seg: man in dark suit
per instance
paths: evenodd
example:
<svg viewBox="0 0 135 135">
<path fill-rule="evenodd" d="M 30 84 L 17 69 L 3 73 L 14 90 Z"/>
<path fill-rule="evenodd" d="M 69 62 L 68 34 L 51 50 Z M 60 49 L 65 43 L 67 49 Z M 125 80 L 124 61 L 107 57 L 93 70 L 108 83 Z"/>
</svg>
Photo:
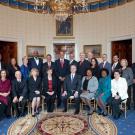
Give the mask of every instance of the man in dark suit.
<svg viewBox="0 0 135 135">
<path fill-rule="evenodd" d="M 85 54 L 84 53 L 80 53 L 80 60 L 77 65 L 77 74 L 81 76 L 82 77 L 86 75 L 86 71 L 89 67 L 90 69 L 90 62 L 89 61 L 85 59 Z"/>
<path fill-rule="evenodd" d="M 114 72 L 117 68 L 119 70 L 121 67 L 119 60 L 119 58 L 117 54 L 116 53 L 113 57 L 112 70 L 112 78 L 114 78 L 113 75 L 114 77 Z"/>
<path fill-rule="evenodd" d="M 24 116 L 24 111 L 26 103 L 27 97 L 28 99 L 27 94 L 28 94 L 27 91 L 28 93 L 27 89 L 27 85 L 26 80 L 24 80 L 23 81 L 22 76 L 20 71 L 16 71 L 15 74 L 16 79 L 12 81 L 12 90 L 13 102 L 13 106 L 16 112 L 17 117 L 20 116 Z M 20 111 L 19 107 L 20 106 L 22 107 Z"/>
<path fill-rule="evenodd" d="M 91 59 L 94 58 L 94 54 L 90 51 L 87 53 L 88 60 L 91 64 Z"/>
<path fill-rule="evenodd" d="M 42 72 L 43 60 L 37 56 L 39 55 L 38 52 L 39 51 L 34 51 L 33 53 L 33 57 L 28 60 L 28 66 L 30 71 L 33 67 L 34 68 L 38 69 L 39 73 L 39 76 L 42 76 Z"/>
<path fill-rule="evenodd" d="M 63 90 L 63 85 L 65 78 L 69 73 L 69 61 L 66 59 L 64 59 L 64 52 L 61 51 L 60 54 L 60 58 L 59 59 L 55 61 L 55 73 L 58 81 L 57 82 L 57 88 L 58 86 L 57 91 L 57 107 L 60 107 L 61 103 L 61 93 Z"/>
<path fill-rule="evenodd" d="M 70 59 L 70 63 L 69 61 L 71 67 L 71 65 L 76 65 L 77 67 L 77 61 L 75 59 L 74 53 L 70 53 L 69 57 Z"/>
<path fill-rule="evenodd" d="M 71 65 L 70 69 L 71 73 L 72 74 L 70 74 L 65 78 L 64 83 L 64 92 L 62 94 L 62 99 L 64 107 L 64 110 L 62 111 L 66 112 L 67 110 L 67 99 L 72 97 L 75 101 L 75 110 L 74 114 L 78 114 L 80 110 L 80 98 L 81 82 L 81 78 L 80 76 L 76 74 L 77 68 L 75 65 Z"/>
<path fill-rule="evenodd" d="M 6 69 L 6 65 L 2 62 L 2 55 L 0 53 L 0 72 L 2 68 L 3 69 Z"/>
<path fill-rule="evenodd" d="M 133 97 L 134 107 L 134 111 L 135 109 L 135 63 L 132 64 L 133 76 Z"/>
<path fill-rule="evenodd" d="M 52 58 L 51 54 L 47 54 L 46 58 L 47 60 L 48 61 L 44 63 L 42 69 L 42 75 L 44 78 L 47 74 L 47 70 L 49 69 L 52 69 L 53 71 L 53 75 L 55 72 L 55 64 L 56 63 L 52 62 Z"/>
<path fill-rule="evenodd" d="M 99 65 L 100 69 L 104 68 L 108 70 L 109 72 L 110 77 L 111 76 L 111 72 L 112 68 L 111 70 L 111 65 L 107 60 L 107 54 L 103 54 L 102 57 L 103 63 L 102 61 Z"/>
</svg>

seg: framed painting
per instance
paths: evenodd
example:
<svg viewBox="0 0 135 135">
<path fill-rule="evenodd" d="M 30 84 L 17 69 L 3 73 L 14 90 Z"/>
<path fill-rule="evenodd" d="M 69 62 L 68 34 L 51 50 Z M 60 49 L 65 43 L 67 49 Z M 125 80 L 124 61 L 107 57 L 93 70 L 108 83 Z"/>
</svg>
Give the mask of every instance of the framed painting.
<svg viewBox="0 0 135 135">
<path fill-rule="evenodd" d="M 56 36 L 73 36 L 73 17 L 68 17 L 66 20 L 66 21 L 61 22 L 56 20 Z"/>
<path fill-rule="evenodd" d="M 94 55 L 96 58 L 100 58 L 101 56 L 102 50 L 102 46 L 99 44 L 95 45 L 84 45 L 84 52 L 86 55 L 87 57 L 88 52 L 90 52 L 91 51 Z"/>
<path fill-rule="evenodd" d="M 26 55 L 29 57 L 33 57 L 33 54 L 35 51 L 38 52 L 38 56 L 41 58 L 44 58 L 46 54 L 46 47 L 44 46 L 34 46 L 28 45 L 26 48 Z"/>
</svg>

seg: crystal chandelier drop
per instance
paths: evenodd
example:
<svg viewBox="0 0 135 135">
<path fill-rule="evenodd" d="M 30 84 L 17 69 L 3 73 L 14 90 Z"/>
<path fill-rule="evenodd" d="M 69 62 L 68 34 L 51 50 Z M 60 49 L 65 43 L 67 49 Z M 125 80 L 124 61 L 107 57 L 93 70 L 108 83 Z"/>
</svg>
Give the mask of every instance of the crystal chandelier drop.
<svg viewBox="0 0 135 135">
<path fill-rule="evenodd" d="M 60 21 L 64 21 L 70 16 L 76 13 L 77 13 L 78 10 L 81 10 L 81 12 L 87 12 L 88 10 L 88 2 L 87 4 L 86 0 L 35 0 L 35 10 L 36 12 L 45 13 L 50 13 L 54 14 L 54 15 L 56 19 L 56 20 Z"/>
</svg>

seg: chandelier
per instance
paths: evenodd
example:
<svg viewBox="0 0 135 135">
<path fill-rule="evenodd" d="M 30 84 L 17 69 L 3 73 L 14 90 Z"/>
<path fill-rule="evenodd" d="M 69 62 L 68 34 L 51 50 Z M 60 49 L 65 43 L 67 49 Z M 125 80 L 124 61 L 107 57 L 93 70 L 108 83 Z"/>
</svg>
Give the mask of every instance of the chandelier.
<svg viewBox="0 0 135 135">
<path fill-rule="evenodd" d="M 86 0 L 35 0 L 35 6 L 34 8 L 36 12 L 45 13 L 53 13 L 55 17 L 55 19 L 62 22 L 63 21 L 64 21 L 70 16 L 76 13 L 78 12 L 76 11 L 87 12 L 88 10 L 88 4 Z"/>
</svg>

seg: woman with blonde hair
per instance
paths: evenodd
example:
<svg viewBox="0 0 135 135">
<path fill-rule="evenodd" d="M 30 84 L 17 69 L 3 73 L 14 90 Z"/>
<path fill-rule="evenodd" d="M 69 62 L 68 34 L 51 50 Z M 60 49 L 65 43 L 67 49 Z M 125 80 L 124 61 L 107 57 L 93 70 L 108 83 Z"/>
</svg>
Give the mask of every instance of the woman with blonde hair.
<svg viewBox="0 0 135 135">
<path fill-rule="evenodd" d="M 35 117 L 35 114 L 39 114 L 39 107 L 40 103 L 41 89 L 41 78 L 39 77 L 39 73 L 38 69 L 34 68 L 32 68 L 30 73 L 30 77 L 28 81 L 28 87 L 29 93 L 29 97 L 32 102 L 32 116 Z"/>
<path fill-rule="evenodd" d="M 122 59 L 121 62 L 121 66 L 122 68 L 121 69 L 122 77 L 126 79 L 128 86 L 128 97 L 129 95 L 127 102 L 127 106 L 130 111 L 131 97 L 131 89 L 133 82 L 133 72 L 131 68 L 129 67 L 128 66 L 128 61 L 126 59 Z"/>
<path fill-rule="evenodd" d="M 28 61 L 28 57 L 26 56 L 25 55 L 22 59 L 23 64 L 22 64 L 20 68 L 22 75 L 23 79 L 27 80 L 29 78 L 29 74 Z"/>
</svg>

